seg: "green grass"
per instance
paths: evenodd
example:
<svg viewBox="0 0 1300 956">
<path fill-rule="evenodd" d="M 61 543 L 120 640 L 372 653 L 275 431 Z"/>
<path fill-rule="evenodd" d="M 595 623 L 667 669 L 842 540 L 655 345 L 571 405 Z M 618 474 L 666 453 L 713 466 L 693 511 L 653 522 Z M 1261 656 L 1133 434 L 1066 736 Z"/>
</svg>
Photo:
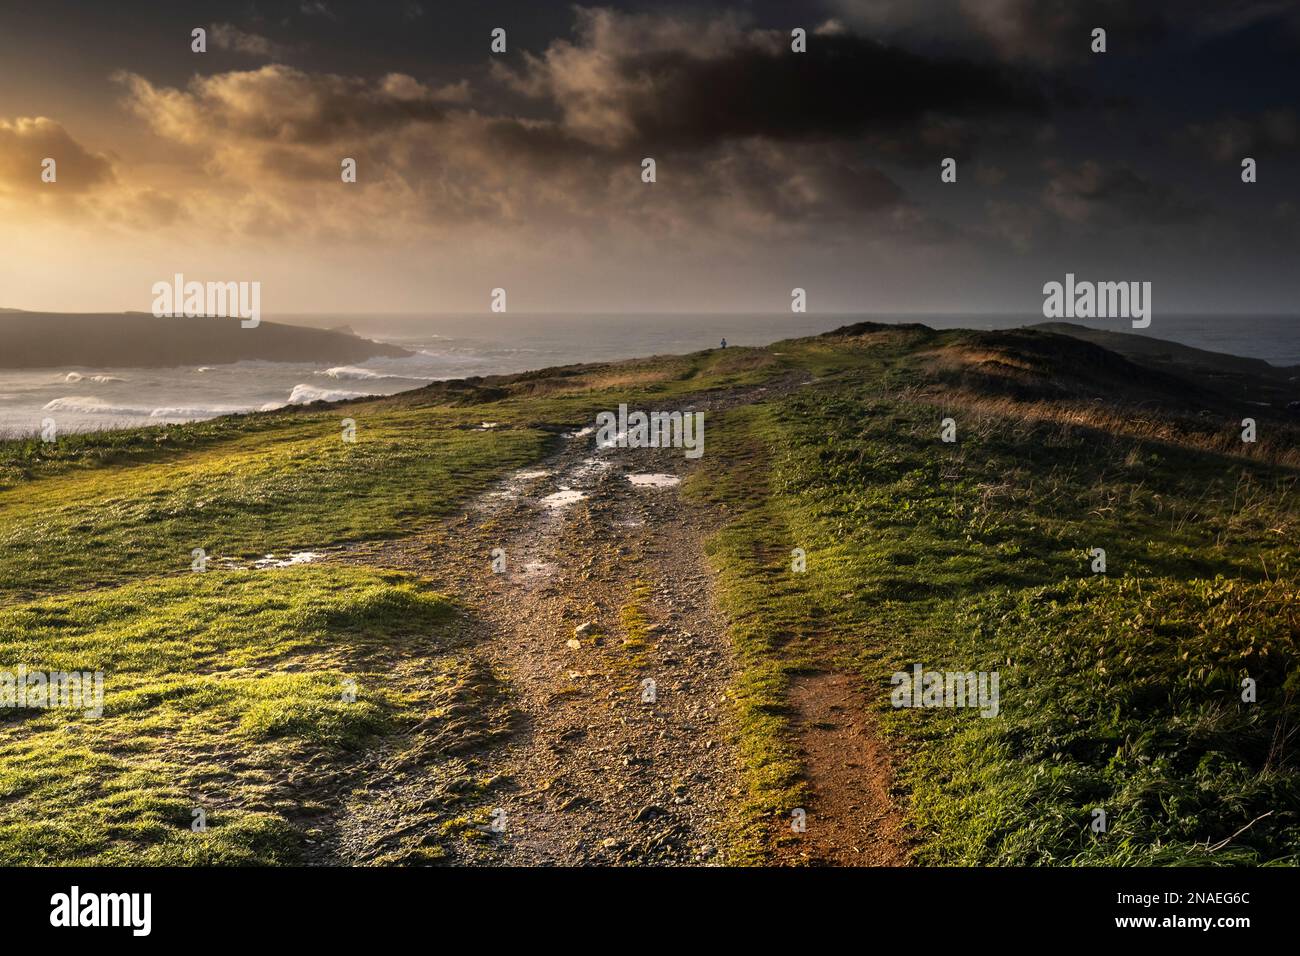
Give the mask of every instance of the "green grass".
<svg viewBox="0 0 1300 956">
<path fill-rule="evenodd" d="M 1098 578 L 1021 591 L 998 591 L 953 617 L 947 642 L 934 641 L 928 650 L 933 658 L 1001 672 L 1002 714 L 995 720 L 930 711 L 922 720 L 897 719 L 900 731 L 919 736 L 926 744 L 908 770 L 917 821 L 932 838 L 921 851 L 922 862 L 974 865 L 1198 865 L 1300 862 L 1300 783 L 1284 737 L 1295 725 L 1297 596 L 1292 582 L 1248 583 L 1236 579 Z M 1258 702 L 1242 702 L 1242 680 L 1249 676 L 1257 682 Z M 1106 812 L 1106 833 L 1091 830 L 1096 808 Z M 1210 849 L 1257 820 L 1231 844 Z"/>
<path fill-rule="evenodd" d="M 776 402 L 726 413 L 713 423 L 712 457 L 690 491 L 728 511 L 728 525 L 709 543 L 742 664 L 739 698 L 741 754 L 750 794 L 742 819 L 740 854 L 760 861 L 771 848 L 772 822 L 802 800 L 784 695 L 790 675 L 813 667 L 854 671 L 876 690 L 887 728 L 905 761 L 904 794 L 922 862 L 948 864 L 1087 864 L 1295 862 L 1300 851 L 1300 777 L 1292 750 L 1300 656 L 1296 577 L 1296 473 L 1185 447 L 1006 417 L 966 415 L 927 398 L 923 367 L 887 347 L 866 351 L 867 360 Z M 934 670 L 999 670 L 1002 714 L 991 720 L 967 711 L 889 709 L 889 675 L 916 662 Z M 953 413 L 959 422 L 959 444 L 939 442 L 939 418 Z M 1107 548 L 1108 574 L 1092 576 L 1088 550 Z M 1240 681 L 1250 675 L 1260 684 L 1258 703 L 1242 703 Z M 1088 826 L 1098 805 L 1108 811 L 1109 831 L 1094 837 Z M 794 547 L 807 552 L 807 573 L 790 571 Z M 1209 849 L 1250 823 L 1245 833 L 1220 849 Z"/>
<path fill-rule="evenodd" d="M 774 505 L 770 490 L 770 454 L 760 435 L 768 417 L 764 408 L 748 407 L 729 411 L 710 435 L 713 446 L 706 467 L 686 482 L 685 493 L 727 511 L 729 523 L 706 543 L 706 552 L 717 577 L 721 609 L 726 613 L 740 670 L 732 696 L 738 733 L 739 757 L 745 783 L 745 798 L 732 821 L 731 856 L 737 863 L 764 863 L 773 817 L 785 817 L 808 799 L 796 748 L 789 736 L 785 695 L 790 678 L 812 661 L 799 645 L 800 637 L 812 633 L 816 612 L 792 567 L 790 538 L 783 511 Z"/>
<path fill-rule="evenodd" d="M 85 468 L 26 482 L 0 494 L 0 587 L 11 593 L 27 594 L 115 583 L 144 575 L 189 571 L 193 549 L 203 549 L 210 559 L 239 559 L 406 533 L 449 511 L 453 505 L 509 469 L 536 459 L 544 450 L 546 435 L 530 428 L 481 431 L 458 428 L 432 414 L 406 410 L 370 415 L 351 408 L 346 415 L 357 420 L 357 442 L 342 442 L 338 414 L 294 418 L 281 429 L 251 431 L 169 461 Z"/>
<path fill-rule="evenodd" d="M 407 575 L 311 566 L 262 572 L 211 572 L 143 582 L 72 597 L 47 598 L 0 608 L 0 671 L 103 671 L 105 692 L 102 717 L 65 708 L 0 710 L 0 864 L 59 862 L 234 863 L 291 861 L 303 844 L 291 821 L 311 791 L 311 777 L 291 768 L 347 766 L 348 753 L 423 716 L 428 705 L 427 677 L 452 673 L 457 642 L 446 635 L 455 613 L 446 600 Z M 397 666 L 405 644 L 418 658 L 426 680 L 409 679 Z M 190 831 L 194 808 L 208 809 L 208 831 Z M 345 681 L 354 681 L 354 695 L 345 695 Z"/>
<path fill-rule="evenodd" d="M 187 572 L 196 548 L 213 558 L 242 559 L 409 533 L 444 515 L 499 476 L 542 457 L 551 435 L 535 425 L 589 424 L 597 410 L 678 397 L 713 388 L 763 382 L 788 367 L 762 350 L 728 349 L 689 356 L 525 374 L 507 386 L 445 384 L 384 399 L 346 403 L 333 410 L 303 409 L 181 425 L 67 436 L 48 446 L 35 439 L 0 441 L 0 593 L 23 598 L 56 590 L 116 584 L 142 575 Z M 356 421 L 356 443 L 341 441 L 344 418 Z M 498 422 L 498 429 L 478 430 L 482 421 Z"/>
<path fill-rule="evenodd" d="M 542 457 L 556 427 L 588 423 L 600 409 L 766 380 L 785 368 L 761 350 L 734 350 L 669 359 L 440 385 L 389 398 L 150 428 L 0 443 L 0 671 L 103 671 L 106 695 L 101 717 L 69 709 L 0 709 L 0 865 L 34 863 L 246 864 L 300 862 L 342 822 L 361 828 L 348 837 L 365 859 L 387 863 L 436 862 L 449 857 L 449 841 L 480 842 L 471 797 L 485 794 L 493 778 L 473 751 L 507 733 L 511 718 L 505 687 L 465 654 L 448 601 L 406 576 L 332 564 L 260 571 L 224 569 L 220 562 L 414 533 L 428 527 L 499 476 Z M 383 801 L 363 795 L 379 778 L 396 789 Z M 196 547 L 212 560 L 204 574 L 189 570 Z M 340 440 L 345 417 L 356 420 L 356 443 Z M 374 763 L 379 743 L 398 740 L 379 769 Z M 190 829 L 196 808 L 207 812 L 207 830 Z M 418 723 L 424 732 L 408 739 L 398 733 Z M 345 681 L 355 681 L 355 700 L 344 699 Z"/>
</svg>

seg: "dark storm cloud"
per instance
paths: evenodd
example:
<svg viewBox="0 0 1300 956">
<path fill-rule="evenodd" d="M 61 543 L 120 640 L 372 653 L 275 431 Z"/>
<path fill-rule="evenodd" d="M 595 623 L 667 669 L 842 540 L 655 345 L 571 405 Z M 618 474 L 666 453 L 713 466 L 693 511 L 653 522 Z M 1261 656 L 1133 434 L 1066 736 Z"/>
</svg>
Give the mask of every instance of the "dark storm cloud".
<svg viewBox="0 0 1300 956">
<path fill-rule="evenodd" d="M 0 36 L 11 81 L 0 92 L 0 206 L 10 221 L 111 223 L 122 231 L 204 223 L 219 237 L 278 235 L 293 244 L 424 250 L 426 242 L 443 243 L 449 278 L 473 273 L 481 262 L 527 261 L 535 277 L 561 284 L 588 262 L 656 290 L 666 261 L 700 263 L 699 289 L 725 284 L 719 302 L 811 267 L 826 279 L 817 301 L 912 303 L 929 292 L 963 307 L 995 307 L 1041 290 L 1043 270 L 1132 268 L 1162 281 L 1161 302 L 1202 306 L 1210 298 L 1293 304 L 1300 204 L 1296 90 L 1300 77 L 1300 3 L 1271 0 L 811 0 L 807 3 L 609 0 L 596 9 L 523 0 L 263 1 L 220 8 L 197 0 L 101 5 L 49 0 L 0 9 Z M 60 153 L 60 202 L 31 172 L 51 151 Z M 1258 183 L 1243 184 L 1234 167 L 1245 154 L 1260 159 Z M 190 29 L 209 26 L 209 53 L 190 52 Z M 1109 53 L 1090 54 L 1090 32 L 1108 29 Z M 341 158 L 357 160 L 358 182 L 340 186 Z M 508 52 L 489 51 L 490 31 L 508 29 Z M 957 182 L 940 182 L 940 160 L 958 159 Z M 793 26 L 807 30 L 807 53 L 789 49 Z M 657 182 L 641 181 L 642 157 L 657 160 Z M 102 82 L 115 73 L 128 77 L 126 88 Z"/>
<path fill-rule="evenodd" d="M 126 103 L 174 163 L 121 221 L 180 219 L 220 222 L 227 230 L 419 239 L 474 235 L 481 242 L 555 243 L 633 257 L 668 248 L 734 256 L 842 255 L 914 269 L 929 256 L 1013 278 L 1039 260 L 1085 259 L 1099 250 L 1164 268 L 1225 244 L 1262 263 L 1294 250 L 1298 189 L 1278 157 L 1297 151 L 1297 111 L 1285 91 L 1297 68 L 1279 52 L 1294 46 L 1295 4 L 1025 0 L 825 0 L 796 8 L 778 3 L 656 5 L 620 0 L 595 8 L 456 0 L 388 5 L 262 0 L 255 9 L 220 12 L 179 0 L 164 27 L 146 17 L 122 40 L 148 49 L 112 64 L 126 70 Z M 1273 158 L 1250 187 L 1225 168 L 1242 155 Z M 355 158 L 362 173 L 354 189 L 333 190 L 342 156 Z M 207 23 L 211 54 L 198 58 L 187 49 L 189 27 Z M 1093 57 L 1088 49 L 1093 26 L 1108 29 L 1109 54 Z M 489 51 L 490 30 L 499 24 L 510 33 L 507 53 Z M 958 181 L 940 183 L 940 160 L 958 159 Z M 657 183 L 641 182 L 642 158 L 657 160 Z M 807 52 L 792 52 L 790 29 L 807 30 Z"/>
<path fill-rule="evenodd" d="M 1113 99 L 1113 92 L 1076 94 L 1043 66 L 911 51 L 855 33 L 837 21 L 807 21 L 807 52 L 793 53 L 789 30 L 763 27 L 736 13 L 629 13 L 607 8 L 576 9 L 570 31 L 537 50 L 484 58 L 490 70 L 472 90 L 466 81 L 441 85 L 397 72 L 371 79 L 280 65 L 195 77 L 183 91 L 156 86 L 132 76 L 130 104 L 163 136 L 217 150 L 230 170 L 249 168 L 282 180 L 323 178 L 336 166 L 341 146 L 407 194 L 408 209 L 447 222 L 472 216 L 520 222 L 543 211 L 568 223 L 616 218 L 663 232 L 702 226 L 766 236 L 812 235 L 833 243 L 858 231 L 934 242 L 982 231 L 1026 252 L 1044 231 L 1089 234 L 1116 224 L 1172 229 L 1211 215 L 1203 203 L 1188 197 L 1168 175 L 1143 171 L 1100 150 L 1045 159 L 1045 132 L 1064 116 L 1077 133 Z M 985 195 L 964 214 L 952 210 L 937 179 L 938 160 L 946 156 L 982 162 L 968 173 Z M 1194 128 L 1199 140 L 1285 140 L 1289 127 L 1275 119 Z M 662 184 L 655 193 L 627 191 L 643 155 L 658 158 Z M 916 172 L 932 165 L 935 173 L 903 188 L 891 165 Z M 1011 23 L 1042 15 L 1005 0 Z M 534 109 L 522 114 L 519 92 Z"/>
<path fill-rule="evenodd" d="M 323 17 L 330 20 L 338 20 L 338 15 L 330 5 L 320 0 L 301 0 L 299 7 L 301 13 L 306 16 L 310 16 Z"/>
<path fill-rule="evenodd" d="M 1291 0 L 1047 0 L 832 0 L 831 7 L 851 25 L 879 36 L 893 37 L 910 45 L 947 47 L 994 55 L 1003 60 L 1055 65 L 1085 61 L 1090 55 L 1091 30 L 1098 27 L 1107 29 L 1109 52 L 1120 55 L 1148 55 L 1156 45 L 1181 37 L 1197 42 L 1228 34 L 1262 23 L 1275 22 L 1294 39 L 1300 38 L 1300 11 Z"/>
<path fill-rule="evenodd" d="M 746 136 L 782 140 L 847 139 L 873 135 L 932 134 L 950 121 L 952 130 L 1001 115 L 1042 116 L 1048 104 L 1039 83 L 1023 72 L 1000 66 L 949 58 L 924 56 L 837 30 L 810 31 L 806 52 L 793 53 L 788 32 L 748 29 L 736 18 L 706 23 L 687 17 L 623 17 L 605 9 L 578 11 L 578 42 L 555 41 L 542 56 L 529 56 L 521 73 L 502 72 L 519 90 L 552 100 L 575 135 L 591 141 L 634 148 L 699 148 Z"/>
<path fill-rule="evenodd" d="M 622 108 L 640 141 L 668 146 L 696 146 L 730 138 L 756 136 L 780 140 L 854 137 L 864 133 L 912 131 L 935 114 L 971 118 L 1000 113 L 1042 114 L 1045 99 L 1023 79 L 1001 68 L 920 56 L 855 36 L 814 37 L 806 54 L 793 54 L 787 49 L 749 48 L 724 52 L 714 59 L 675 51 L 629 57 L 619 67 L 626 77 L 650 76 L 653 82 L 630 96 Z"/>
</svg>

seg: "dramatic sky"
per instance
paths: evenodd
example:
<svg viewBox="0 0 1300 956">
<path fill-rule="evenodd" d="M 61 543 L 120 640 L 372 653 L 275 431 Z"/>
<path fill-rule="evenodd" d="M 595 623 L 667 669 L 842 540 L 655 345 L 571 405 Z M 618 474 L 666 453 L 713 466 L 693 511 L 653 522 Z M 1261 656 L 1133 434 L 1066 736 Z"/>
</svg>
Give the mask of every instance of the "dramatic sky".
<svg viewBox="0 0 1300 956">
<path fill-rule="evenodd" d="M 1295 311 L 1300 289 L 1300 3 L 1275 0 L 812 0 L 805 2 L 551 4 L 541 0 L 260 0 L 241 2 L 46 0 L 0 7 L 0 306 L 67 311 L 149 309 L 151 284 L 181 271 L 191 280 L 260 280 L 265 312 L 486 311 L 492 287 L 506 287 L 511 311 L 784 311 L 793 286 L 806 287 L 811 311 L 1038 311 L 1043 282 L 1064 277 L 1152 281 L 1156 316 L 1162 311 Z M 1107 29 L 1108 53 L 1090 53 L 1092 28 Z M 359 182 L 340 182 L 342 158 L 357 159 Z M 956 184 L 939 181 L 944 156 L 958 160 Z M 1244 156 L 1258 160 L 1258 183 L 1241 183 Z M 191 53 L 191 29 L 207 29 L 208 52 Z M 41 182 L 42 158 L 57 159 L 58 183 Z M 490 32 L 506 29 L 507 53 L 490 53 Z M 790 51 L 792 28 L 807 30 L 807 53 Z M 641 182 L 642 158 L 657 160 L 657 183 Z"/>
</svg>

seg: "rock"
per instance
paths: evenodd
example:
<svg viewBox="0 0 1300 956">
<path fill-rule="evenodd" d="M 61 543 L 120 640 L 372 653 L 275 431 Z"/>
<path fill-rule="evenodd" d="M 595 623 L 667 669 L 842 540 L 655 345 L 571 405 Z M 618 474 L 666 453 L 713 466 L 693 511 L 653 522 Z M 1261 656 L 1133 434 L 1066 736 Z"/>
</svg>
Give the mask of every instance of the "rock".
<svg viewBox="0 0 1300 956">
<path fill-rule="evenodd" d="M 570 639 L 566 642 L 566 646 L 571 649 L 576 650 L 581 647 L 580 641 L 576 639 Z"/>
<path fill-rule="evenodd" d="M 574 628 L 574 637 L 579 638 L 586 637 L 592 634 L 595 629 L 595 622 L 587 621 Z"/>
<path fill-rule="evenodd" d="M 631 821 L 635 823 L 651 820 L 657 816 L 665 815 L 665 811 L 660 807 L 651 803 L 642 808 Z"/>
</svg>

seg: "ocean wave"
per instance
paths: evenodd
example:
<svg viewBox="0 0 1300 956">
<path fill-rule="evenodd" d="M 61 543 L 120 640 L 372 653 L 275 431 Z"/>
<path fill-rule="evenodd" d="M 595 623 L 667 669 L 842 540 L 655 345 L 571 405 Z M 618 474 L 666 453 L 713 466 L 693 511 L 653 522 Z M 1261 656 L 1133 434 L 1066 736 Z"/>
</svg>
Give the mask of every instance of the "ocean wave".
<svg viewBox="0 0 1300 956">
<path fill-rule="evenodd" d="M 97 383 L 122 382 L 126 380 L 119 377 L 109 375 L 99 374 L 88 376 L 74 371 L 67 373 L 62 380 L 69 383 L 75 383 L 85 381 Z"/>
<path fill-rule="evenodd" d="M 54 399 L 44 405 L 44 410 L 69 412 L 87 414 L 109 414 L 139 416 L 148 416 L 153 409 L 114 405 L 92 396 L 67 396 Z"/>
<path fill-rule="evenodd" d="M 155 408 L 150 411 L 150 417 L 159 418 L 177 418 L 188 419 L 208 417 L 252 411 L 252 407 L 246 406 L 236 406 L 217 405 L 213 406 L 183 406 L 161 407 Z"/>
<path fill-rule="evenodd" d="M 363 380 L 397 378 L 401 376 L 384 374 L 374 371 L 353 366 L 340 366 L 321 371 L 316 371 L 315 375 L 324 376 L 336 379 L 354 379 Z"/>
<path fill-rule="evenodd" d="M 195 419 L 251 411 L 249 406 L 224 405 L 143 407 L 113 404 L 92 396 L 68 396 L 51 400 L 43 406 L 43 410 L 77 414 L 108 415 L 128 417 Z"/>
<path fill-rule="evenodd" d="M 304 404 L 319 401 L 338 401 L 357 398 L 366 397 L 366 393 L 321 388 L 306 384 L 297 384 L 292 390 L 288 400 L 288 404 Z"/>
<path fill-rule="evenodd" d="M 462 348 L 450 347 L 445 349 L 437 351 L 429 349 L 417 349 L 417 355 L 399 359 L 393 361 L 407 361 L 418 360 L 418 356 L 424 356 L 444 361 L 486 364 L 493 361 L 491 357 L 480 352 L 474 348 L 466 347 Z"/>
</svg>

